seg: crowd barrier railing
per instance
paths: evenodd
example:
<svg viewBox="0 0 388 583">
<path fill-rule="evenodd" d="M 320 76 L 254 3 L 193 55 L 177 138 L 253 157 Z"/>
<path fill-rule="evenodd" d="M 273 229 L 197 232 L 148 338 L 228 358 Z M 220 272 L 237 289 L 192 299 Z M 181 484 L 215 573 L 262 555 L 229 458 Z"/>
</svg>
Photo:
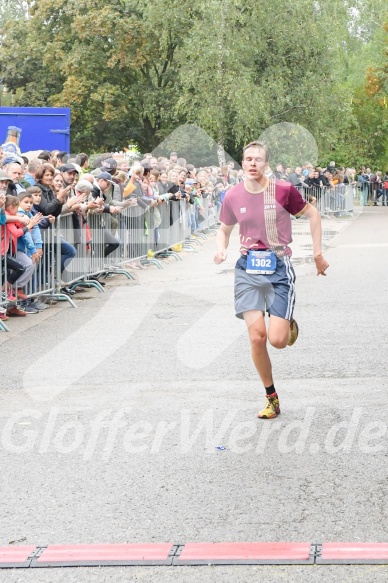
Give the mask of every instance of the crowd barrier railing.
<svg viewBox="0 0 388 583">
<path fill-rule="evenodd" d="M 8 303 L 7 294 L 7 258 L 6 254 L 1 256 L 0 282 L 1 291 L 0 304 L 1 309 L 4 310 L 6 309 Z M 2 243 L 5 236 L 5 226 L 0 225 L 0 229 L 1 241 Z M 9 331 L 8 327 L 4 322 L 0 320 L 0 330 Z"/>
<path fill-rule="evenodd" d="M 40 232 L 42 240 L 42 254 L 39 260 L 35 265 L 35 269 L 31 279 L 24 287 L 25 295 L 26 293 L 28 299 L 37 298 L 41 296 L 49 296 L 53 294 L 55 290 L 55 254 L 56 250 L 55 243 L 55 230 L 51 227 L 46 229 L 40 229 Z M 17 282 L 16 283 L 13 290 L 16 292 Z"/>
<path fill-rule="evenodd" d="M 334 214 L 337 216 L 353 214 L 354 208 L 354 203 L 353 186 L 349 184 L 341 184 L 334 187 L 325 187 L 313 186 L 309 188 L 306 186 L 300 186 L 298 189 L 304 197 L 307 200 L 314 204 L 322 216 L 329 216 Z"/>
<path fill-rule="evenodd" d="M 357 193 L 356 197 L 360 206 L 377 205 L 381 201 L 382 205 L 388 205 L 388 188 L 385 188 L 385 181 L 377 182 L 363 182 L 357 181 L 355 191 Z"/>
<path fill-rule="evenodd" d="M 35 264 L 32 276 L 20 291 L 29 299 L 43 296 L 60 300 L 66 300 L 75 308 L 75 302 L 66 290 L 80 286 L 91 287 L 104 291 L 96 277 L 120 273 L 129 278 L 134 276 L 124 267 L 138 261 L 155 265 L 159 268 L 163 267 L 159 258 L 170 255 L 181 261 L 176 247 L 190 249 L 194 244 L 201 245 L 199 239 L 207 237 L 206 233 L 216 231 L 216 219 L 214 211 L 209 211 L 209 201 L 203 199 L 204 219 L 201 224 L 193 228 L 192 216 L 193 206 L 185 200 L 165 202 L 145 209 L 136 206 L 123 209 L 120 214 L 96 213 L 91 212 L 86 215 L 65 214 L 57 217 L 55 224 L 46 229 L 40 229 L 43 243 L 43 252 L 39 262 Z M 8 291 L 17 298 L 18 282 L 10 287 L 7 282 L 7 256 L 1 259 L 1 274 L 0 283 L 2 291 L 0 306 L 5 309 L 9 304 Z M 7 324 L 0 320 L 0 330 L 8 330 Z M 0 227 L 2 236 L 6 227 Z"/>
<path fill-rule="evenodd" d="M 0 284 L 2 292 L 1 301 L 1 306 L 4 310 L 8 307 L 17 305 L 18 302 L 27 302 L 33 299 L 37 300 L 43 296 L 48 297 L 52 296 L 55 292 L 55 258 L 56 254 L 55 235 L 53 228 L 40 229 L 40 233 L 42 241 L 42 247 L 37 247 L 37 257 L 30 257 L 26 254 L 26 250 L 15 249 L 12 241 L 10 235 L 6 236 L 9 242 L 9 247 L 5 254 L 1 259 L 1 271 Z M 10 284 L 7 279 L 11 258 L 20 263 L 25 267 L 25 271 L 19 279 L 14 283 Z M 4 225 L 1 229 L 1 237 L 3 241 L 6 228 Z M 7 329 L 6 325 L 0 321 L 2 329 Z M 27 281 L 24 280 L 28 277 Z"/>
</svg>

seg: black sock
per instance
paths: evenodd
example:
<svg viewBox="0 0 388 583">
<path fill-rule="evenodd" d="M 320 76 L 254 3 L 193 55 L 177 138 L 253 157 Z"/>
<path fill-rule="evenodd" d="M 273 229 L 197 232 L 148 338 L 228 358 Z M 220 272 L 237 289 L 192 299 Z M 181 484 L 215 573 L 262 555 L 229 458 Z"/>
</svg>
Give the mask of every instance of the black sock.
<svg viewBox="0 0 388 583">
<path fill-rule="evenodd" d="M 273 384 L 269 387 L 267 387 L 265 388 L 267 396 L 268 395 L 272 395 L 270 394 L 276 393 L 276 391 L 274 386 Z"/>
</svg>

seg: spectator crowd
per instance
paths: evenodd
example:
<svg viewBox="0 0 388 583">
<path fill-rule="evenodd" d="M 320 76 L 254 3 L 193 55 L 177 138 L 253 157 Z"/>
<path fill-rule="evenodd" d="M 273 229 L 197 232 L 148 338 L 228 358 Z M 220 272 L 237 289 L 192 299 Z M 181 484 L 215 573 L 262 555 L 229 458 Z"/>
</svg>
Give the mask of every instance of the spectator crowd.
<svg viewBox="0 0 388 583">
<path fill-rule="evenodd" d="M 212 214 L 216 222 L 226 191 L 243 179 L 243 171 L 231 161 L 221 166 L 209 166 L 198 168 L 174 152 L 167 157 L 155 157 L 151 154 L 145 154 L 142 160 L 130 162 L 124 155 L 108 153 L 91 158 L 84 152 L 70 158 L 69 153 L 58 151 L 42 151 L 38 156 L 29 158 L 0 149 L 0 207 L 2 299 L 0 303 L 0 320 L 6 320 L 10 317 L 24 317 L 28 314 L 36 314 L 48 308 L 53 299 L 33 292 L 47 275 L 51 247 L 44 243 L 44 235 L 52 229 L 60 216 L 71 216 L 74 230 L 86 229 L 93 215 L 110 215 L 104 229 L 102 256 L 106 258 L 120 248 L 122 229 L 132 228 L 136 223 L 136 217 L 153 208 L 153 227 L 157 250 L 162 209 L 171 208 L 182 201 L 186 202 L 189 232 L 194 233 L 205 224 L 206 214 Z M 324 192 L 330 192 L 329 202 L 340 209 L 344 204 L 344 189 L 349 185 L 359 194 L 360 204 L 388 205 L 388 174 L 362 167 L 358 175 L 355 169 L 338 167 L 332 161 L 326 168 L 316 167 L 307 162 L 294 168 L 278 163 L 268 173 L 277 179 L 286 180 L 302 191 L 306 199 L 316 205 Z M 60 253 L 57 266 L 62 274 L 77 254 L 77 245 L 64 237 L 60 238 Z M 70 296 L 85 291 L 81 286 L 70 287 L 61 281 L 61 293 Z M 144 269 L 144 260 L 135 254 L 129 263 L 129 269 Z M 131 222 L 124 211 L 129 208 L 133 210 Z M 98 275 L 88 277 L 98 281 Z"/>
</svg>

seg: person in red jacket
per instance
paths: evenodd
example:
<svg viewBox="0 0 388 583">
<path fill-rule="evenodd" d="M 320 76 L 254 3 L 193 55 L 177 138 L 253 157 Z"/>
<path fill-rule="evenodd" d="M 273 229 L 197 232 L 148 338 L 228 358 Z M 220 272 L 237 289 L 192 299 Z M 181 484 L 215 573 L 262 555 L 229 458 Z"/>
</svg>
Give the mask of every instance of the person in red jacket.
<svg viewBox="0 0 388 583">
<path fill-rule="evenodd" d="M 17 222 L 7 222 L 2 232 L 1 247 L 1 255 L 6 258 L 7 276 L 6 274 L 8 284 L 12 286 L 17 282 L 19 288 L 23 286 L 31 279 L 35 266 L 28 256 L 19 252 L 17 260 L 14 256 L 17 251 L 17 239 L 33 229 L 39 222 L 42 218 L 42 214 L 39 213 L 29 221 L 28 226 L 22 226 Z M 18 211 L 19 201 L 17 197 L 7 195 L 5 203 L 5 214 L 11 216 L 16 216 Z M 7 309 L 7 316 L 23 316 L 27 313 L 19 309 L 15 304 Z M 11 302 L 15 302 L 17 298 L 8 292 L 8 298 Z M 5 288 L 2 293 L 7 294 Z"/>
</svg>

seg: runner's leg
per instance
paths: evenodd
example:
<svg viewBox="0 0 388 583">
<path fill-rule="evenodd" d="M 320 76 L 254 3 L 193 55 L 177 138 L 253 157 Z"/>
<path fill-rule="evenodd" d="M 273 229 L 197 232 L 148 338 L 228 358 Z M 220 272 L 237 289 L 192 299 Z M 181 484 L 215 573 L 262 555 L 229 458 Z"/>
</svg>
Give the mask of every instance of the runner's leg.
<svg viewBox="0 0 388 583">
<path fill-rule="evenodd" d="M 269 387 L 273 384 L 272 371 L 272 366 L 269 357 L 266 344 L 267 340 L 267 334 L 263 311 L 251 310 L 243 313 L 243 316 L 247 326 L 251 345 L 251 352 L 253 361 L 256 368 L 265 387 Z"/>
<path fill-rule="evenodd" d="M 290 321 L 273 315 L 271 315 L 269 324 L 268 335 L 268 340 L 273 347 L 280 349 L 282 349 L 286 347 L 290 339 Z"/>
</svg>

